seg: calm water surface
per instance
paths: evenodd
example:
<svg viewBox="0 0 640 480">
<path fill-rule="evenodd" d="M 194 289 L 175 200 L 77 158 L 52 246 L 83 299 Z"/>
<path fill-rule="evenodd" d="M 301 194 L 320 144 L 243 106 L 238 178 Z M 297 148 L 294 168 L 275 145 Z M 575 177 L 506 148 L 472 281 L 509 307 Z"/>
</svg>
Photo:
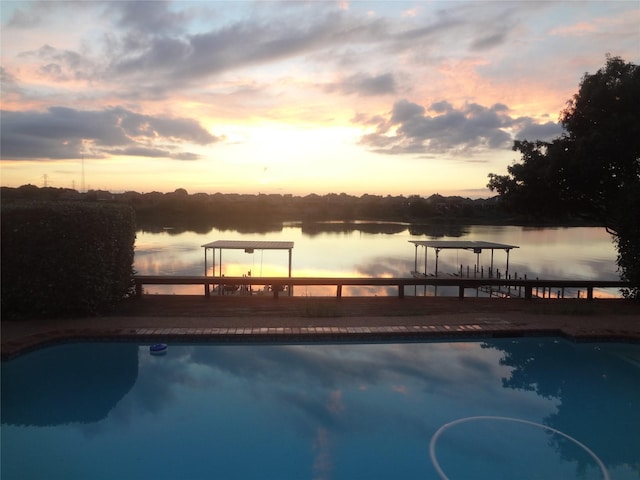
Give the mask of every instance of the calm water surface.
<svg viewBox="0 0 640 480">
<path fill-rule="evenodd" d="M 1 479 L 191 479 L 348 479 L 454 479 L 637 480 L 640 445 L 640 351 L 638 345 L 610 344 L 578 344 L 549 338 L 520 340 L 496 339 L 479 342 L 314 345 L 170 345 L 166 356 L 150 356 L 148 346 L 127 343 L 67 344 L 40 350 L 2 364 Z"/>
<path fill-rule="evenodd" d="M 230 230 L 222 231 L 214 229 L 205 234 L 190 232 L 178 233 L 168 230 L 161 233 L 138 232 L 136 241 L 135 268 L 139 274 L 173 275 L 204 275 L 204 250 L 200 245 L 217 240 L 278 240 L 295 242 L 292 259 L 292 276 L 349 277 L 408 277 L 415 266 L 415 248 L 408 240 L 459 240 L 486 241 L 520 246 L 511 251 L 509 258 L 509 273 L 521 277 L 547 279 L 590 279 L 617 280 L 616 252 L 612 237 L 602 228 L 581 227 L 563 228 L 538 228 L 507 226 L 476 226 L 419 228 L 401 224 L 378 224 L 355 223 L 351 224 L 328 224 L 314 229 L 293 225 L 265 234 L 248 234 Z M 231 250 L 223 252 L 223 275 L 242 276 L 251 271 L 253 276 L 287 276 L 288 253 L 284 251 L 256 251 L 252 254 Z M 449 250 L 440 252 L 438 270 L 443 277 L 470 266 L 472 272 L 477 256 L 468 250 Z M 148 293 L 189 293 L 200 294 L 202 287 L 194 286 L 147 287 Z M 335 287 L 296 288 L 295 295 L 334 294 Z M 345 295 L 387 294 L 384 290 L 364 287 L 353 287 L 344 291 Z M 503 250 L 496 250 L 494 254 L 494 267 L 505 272 L 507 256 Z M 491 251 L 485 251 L 480 256 L 480 264 L 487 272 L 491 261 Z M 430 248 L 427 254 L 427 273 L 434 273 L 434 251 Z M 424 271 L 424 248 L 418 248 L 418 271 Z M 615 290 L 594 292 L 596 296 L 618 295 Z M 211 251 L 209 253 L 207 274 L 211 275 Z M 392 287 L 390 294 L 396 294 Z"/>
</svg>

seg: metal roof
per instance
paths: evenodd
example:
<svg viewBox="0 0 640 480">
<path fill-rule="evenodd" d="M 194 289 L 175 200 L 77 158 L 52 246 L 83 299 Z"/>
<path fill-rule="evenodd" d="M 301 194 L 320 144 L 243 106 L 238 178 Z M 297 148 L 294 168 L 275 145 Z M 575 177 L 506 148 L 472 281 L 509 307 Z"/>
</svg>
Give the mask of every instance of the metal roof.
<svg viewBox="0 0 640 480">
<path fill-rule="evenodd" d="M 290 250 L 294 247 L 294 242 L 286 241 L 259 241 L 220 240 L 201 245 L 205 248 L 234 249 L 245 249 L 268 250 Z"/>
<path fill-rule="evenodd" d="M 472 250 L 495 249 L 500 249 L 509 250 L 515 248 L 519 248 L 518 246 L 491 242 L 481 241 L 423 241 L 409 240 L 410 243 L 417 245 L 439 249 L 465 249 Z"/>
</svg>

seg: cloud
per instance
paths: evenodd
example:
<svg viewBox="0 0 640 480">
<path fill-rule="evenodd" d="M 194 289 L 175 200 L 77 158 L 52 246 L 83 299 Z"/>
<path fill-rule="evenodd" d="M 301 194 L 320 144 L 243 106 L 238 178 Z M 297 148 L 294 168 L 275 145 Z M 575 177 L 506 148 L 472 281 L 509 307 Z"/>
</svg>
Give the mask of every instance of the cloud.
<svg viewBox="0 0 640 480">
<path fill-rule="evenodd" d="M 520 124 L 519 130 L 516 135 L 515 138 L 519 140 L 536 140 L 549 141 L 560 136 L 564 131 L 561 125 L 555 122 L 547 122 L 542 124 L 536 123 L 531 118 L 527 118 L 523 119 L 519 119 L 518 123 Z"/>
<path fill-rule="evenodd" d="M 50 107 L 46 112 L 30 111 L 19 112 L 13 111 L 2 111 L 2 129 L 0 133 L 0 141 L 3 159 L 71 159 L 85 157 L 102 158 L 109 155 L 125 155 L 149 157 L 164 157 L 182 159 L 194 159 L 196 154 L 185 152 L 174 152 L 184 143 L 193 143 L 201 145 L 208 145 L 221 140 L 208 132 L 197 122 L 191 119 L 161 117 L 139 114 L 120 107 L 109 108 L 102 110 L 85 111 L 64 107 Z"/>
<path fill-rule="evenodd" d="M 427 15 L 413 17 L 410 22 L 398 19 L 370 17 L 359 12 L 338 9 L 327 2 L 320 7 L 291 2 L 255 5 L 250 16 L 236 16 L 214 10 L 215 6 L 191 4 L 177 8 L 166 2 L 123 1 L 97 4 L 93 8 L 103 23 L 97 23 L 95 39 L 82 42 L 76 50 L 56 48 L 48 44 L 28 54 L 40 59 L 39 74 L 56 82 L 84 80 L 99 88 L 99 92 L 113 92 L 121 99 L 151 99 L 168 98 L 177 91 L 203 87 L 203 81 L 231 72 L 293 60 L 316 64 L 328 71 L 342 64 L 342 82 L 329 86 L 327 90 L 365 97 L 397 93 L 397 78 L 404 78 L 403 67 L 407 60 L 441 63 L 441 50 L 453 45 L 476 53 L 508 41 L 510 32 L 519 25 L 516 15 L 533 7 L 493 8 L 462 4 L 439 9 Z M 394 74 L 388 72 L 376 75 L 362 73 L 371 60 L 386 59 L 395 67 Z M 32 18 L 46 16 L 53 7 L 34 3 L 30 14 Z M 14 17 L 28 15 L 29 9 L 15 11 Z M 211 22 L 202 21 L 210 16 Z"/>
<path fill-rule="evenodd" d="M 329 479 L 331 478 L 332 465 L 331 450 L 332 443 L 328 430 L 323 427 L 318 427 L 316 436 L 313 443 L 313 447 L 314 457 L 312 469 L 313 469 L 313 478 L 318 480 Z"/>
<path fill-rule="evenodd" d="M 156 0 L 150 2 L 135 0 L 130 1 L 110 2 L 109 3 L 118 18 L 117 24 L 122 27 L 129 30 L 156 35 L 168 32 L 177 32 L 181 31 L 180 26 L 185 24 L 189 19 L 189 15 L 183 11 L 174 11 L 170 9 L 171 2 Z"/>
<path fill-rule="evenodd" d="M 314 15 L 302 20 L 298 17 L 292 18 L 240 20 L 205 32 L 179 36 L 149 36 L 138 43 L 138 48 L 125 53 L 121 46 L 121 55 L 114 56 L 108 73 L 118 77 L 152 73 L 162 76 L 168 85 L 183 82 L 192 84 L 202 78 L 223 73 L 230 70 L 275 62 L 334 46 L 376 41 L 379 31 L 379 21 L 359 22 L 346 16 L 344 12 L 333 11 L 323 15 Z"/>
<path fill-rule="evenodd" d="M 505 42 L 507 37 L 506 32 L 497 32 L 478 38 L 472 42 L 471 47 L 472 50 L 483 50 L 492 48 L 500 45 Z"/>
<path fill-rule="evenodd" d="M 483 51 L 509 42 L 514 33 L 523 22 L 522 17 L 528 13 L 545 8 L 537 2 L 519 2 L 515 8 L 510 2 L 498 2 L 489 6 L 483 2 L 463 2 L 447 4 L 443 2 L 444 7 L 434 11 L 429 15 L 421 16 L 421 21 L 417 25 L 410 22 L 411 27 L 394 31 L 393 40 L 396 48 L 411 50 L 421 47 L 421 53 L 430 52 L 434 54 L 436 58 L 441 56 L 440 52 L 444 49 L 451 51 L 465 45 L 473 52 Z"/>
<path fill-rule="evenodd" d="M 379 153 L 394 154 L 439 154 L 444 153 L 469 155 L 476 151 L 491 149 L 505 149 L 510 147 L 512 142 L 511 132 L 515 130 L 518 138 L 523 134 L 536 134 L 546 136 L 559 134 L 562 128 L 551 122 L 540 125 L 531 118 L 513 118 L 509 116 L 509 109 L 506 105 L 498 103 L 488 107 L 473 103 L 466 103 L 458 109 L 445 100 L 434 103 L 427 109 L 421 105 L 403 99 L 396 102 L 386 120 L 377 119 L 377 128 L 375 133 L 367 134 L 362 137 L 360 143 Z M 354 122 L 369 126 L 373 120 L 361 115 L 355 117 Z"/>
<path fill-rule="evenodd" d="M 511 142 L 521 138 L 545 140 L 561 132 L 553 116 L 574 92 L 583 73 L 600 67 L 606 50 L 637 63 L 637 11 L 619 3 L 573 5 L 542 2 L 421 2 L 415 7 L 384 1 L 373 6 L 353 1 L 344 10 L 335 2 L 66 2 L 32 1 L 3 3 L 2 107 L 10 112 L 3 117 L 2 159 L 107 158 L 111 155 L 195 161 L 211 136 L 203 127 L 227 132 L 234 141 L 234 166 L 220 172 L 219 189 L 248 188 L 235 179 L 248 178 L 237 170 L 255 161 L 256 154 L 281 157 L 281 162 L 291 162 L 298 131 L 318 140 L 332 157 L 349 159 L 339 180 L 371 167 L 370 193 L 388 193 L 390 174 L 395 192 L 438 188 L 443 170 L 431 169 L 429 185 L 402 174 L 408 167 L 375 161 L 377 153 L 396 154 L 492 163 L 494 172 L 512 157 Z M 294 169 L 268 188 L 335 190 L 336 177 Z M 482 166 L 472 165 L 463 173 L 457 161 L 458 175 L 450 175 L 446 182 L 463 181 L 470 188 L 487 183 Z M 33 177 L 31 161 L 12 166 L 3 178 L 14 185 Z M 157 168 L 154 188 L 174 190 L 175 175 Z M 184 173 L 185 181 L 202 185 L 200 166 L 193 164 Z M 115 178 L 106 182 L 151 182 L 146 171 L 139 179 Z M 175 118 L 162 118 L 158 111 L 196 120 L 178 125 Z M 62 107 L 75 112 L 77 119 L 54 109 Z M 315 160 L 310 168 L 322 170 L 324 162 Z M 313 147 L 308 162 L 321 153 Z M 354 141 L 354 125 L 363 129 Z M 314 177 L 312 184 L 300 180 Z"/>
<path fill-rule="evenodd" d="M 79 53 L 75 51 L 66 49 L 59 49 L 47 44 L 43 44 L 39 49 L 24 51 L 17 55 L 18 59 L 36 63 L 36 71 L 39 76 L 49 80 L 52 85 L 59 85 L 60 83 L 74 81 L 99 82 L 103 81 L 102 74 L 103 67 L 100 61 L 92 59 L 90 55 Z"/>
<path fill-rule="evenodd" d="M 24 6 L 15 9 L 6 24 L 7 28 L 28 29 L 36 28 L 46 23 L 54 12 L 61 7 L 70 6 L 73 8 L 82 8 L 84 2 L 61 2 L 38 1 L 34 2 L 25 2 Z"/>
<path fill-rule="evenodd" d="M 354 94 L 362 96 L 371 96 L 392 94 L 396 92 L 396 82 L 393 74 L 387 73 L 373 76 L 359 73 L 347 77 L 340 82 L 329 85 L 326 89 L 328 92 L 339 91 L 346 94 Z"/>
<path fill-rule="evenodd" d="M 0 85 L 2 85 L 1 92 L 2 98 L 3 100 L 8 99 L 12 97 L 19 97 L 22 93 L 18 80 L 15 75 L 8 70 L 2 66 L 0 66 Z"/>
<path fill-rule="evenodd" d="M 304 5 L 286 1 L 278 7 L 256 5 L 250 18 L 231 16 L 228 21 L 222 11 L 217 13 L 209 6 L 195 4 L 179 8 L 172 7 L 168 2 L 148 2 L 132 1 L 94 4 L 95 17 L 101 20 L 95 24 L 95 34 L 80 43 L 77 48 L 60 48 L 52 38 L 41 47 L 23 52 L 19 57 L 40 62 L 35 68 L 40 75 L 56 82 L 84 80 L 116 92 L 122 98 L 165 98 L 178 89 L 201 87 L 203 80 L 232 71 L 310 56 L 319 51 L 329 52 L 333 47 L 338 51 L 361 44 L 379 43 L 384 21 L 354 16 L 345 11 L 322 7 L 307 11 Z M 15 29 L 37 26 L 48 17 L 56 18 L 50 10 L 62 10 L 58 3 L 44 2 L 15 10 L 9 24 Z M 365 96 L 393 88 L 393 78 L 382 75 L 378 77 L 352 78 L 352 88 L 360 89 Z M 207 15 L 212 17 L 211 26 L 201 22 Z"/>
</svg>

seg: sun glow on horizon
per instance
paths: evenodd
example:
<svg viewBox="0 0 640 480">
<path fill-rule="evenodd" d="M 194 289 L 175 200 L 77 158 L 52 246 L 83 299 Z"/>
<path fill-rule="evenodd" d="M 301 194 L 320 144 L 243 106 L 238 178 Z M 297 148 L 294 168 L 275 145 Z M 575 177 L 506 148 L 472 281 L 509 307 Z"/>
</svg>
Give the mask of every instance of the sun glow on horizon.
<svg viewBox="0 0 640 480">
<path fill-rule="evenodd" d="M 607 52 L 638 64 L 640 7 L 634 2 L 541 3 L 511 2 L 349 2 L 145 2 L 69 2 L 5 1 L 0 12 L 2 73 L 1 185 L 15 187 L 28 184 L 121 191 L 172 191 L 181 187 L 192 193 L 234 193 L 428 195 L 434 193 L 489 197 L 487 174 L 504 172 L 516 157 L 511 150 L 513 139 L 542 134 L 546 141 L 561 132 L 557 116 L 576 90 L 583 74 L 602 67 Z"/>
</svg>

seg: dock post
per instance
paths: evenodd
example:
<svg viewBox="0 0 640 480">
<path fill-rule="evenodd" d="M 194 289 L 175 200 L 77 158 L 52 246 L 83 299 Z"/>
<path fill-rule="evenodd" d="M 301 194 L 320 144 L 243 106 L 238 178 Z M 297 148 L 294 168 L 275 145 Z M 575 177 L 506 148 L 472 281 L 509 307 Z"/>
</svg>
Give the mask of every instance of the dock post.
<svg viewBox="0 0 640 480">
<path fill-rule="evenodd" d="M 530 300 L 532 299 L 532 288 L 530 285 L 526 285 L 525 288 L 525 299 Z"/>
</svg>

